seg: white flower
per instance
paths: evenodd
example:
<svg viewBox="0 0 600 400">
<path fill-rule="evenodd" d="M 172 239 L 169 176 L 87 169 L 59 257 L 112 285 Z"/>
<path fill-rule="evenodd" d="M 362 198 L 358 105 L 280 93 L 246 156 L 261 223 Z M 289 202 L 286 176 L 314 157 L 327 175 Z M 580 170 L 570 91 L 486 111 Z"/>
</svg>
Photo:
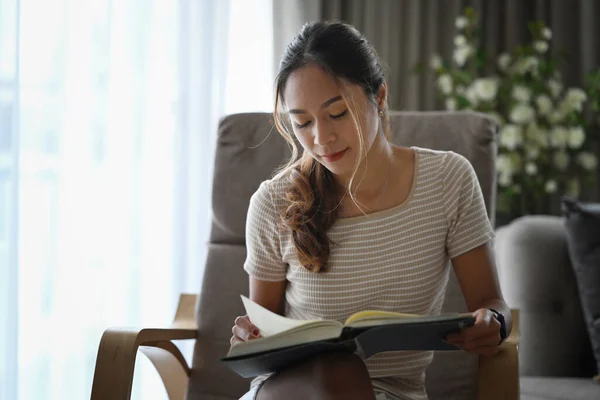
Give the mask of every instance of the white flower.
<svg viewBox="0 0 600 400">
<path fill-rule="evenodd" d="M 587 98 L 587 95 L 580 89 L 569 89 L 565 96 L 559 105 L 559 109 L 567 116 L 570 112 L 576 111 L 581 112 L 583 109 L 583 104 Z"/>
<path fill-rule="evenodd" d="M 587 95 L 582 89 L 576 88 L 572 88 L 567 91 L 563 102 L 569 105 L 567 106 L 572 110 L 582 111 L 582 107 L 583 103 L 587 100 Z"/>
<path fill-rule="evenodd" d="M 467 18 L 463 16 L 458 16 L 455 21 L 455 25 L 457 29 L 462 29 L 466 28 L 468 24 L 468 20 Z"/>
<path fill-rule="evenodd" d="M 552 180 L 548 180 L 545 185 L 545 191 L 548 193 L 552 193 L 556 192 L 557 188 L 557 184 L 556 181 Z"/>
<path fill-rule="evenodd" d="M 512 175 L 503 173 L 500 173 L 499 176 L 498 182 L 500 186 L 507 187 L 512 183 Z"/>
<path fill-rule="evenodd" d="M 524 86 L 520 85 L 516 85 L 513 89 L 512 91 L 512 95 L 514 99 L 520 102 L 525 103 L 529 102 L 531 97 L 531 90 L 528 88 Z"/>
<path fill-rule="evenodd" d="M 583 104 L 587 99 L 587 94 L 582 90 L 577 88 L 573 88 L 568 90 L 558 107 L 560 111 L 563 115 L 567 115 L 574 111 L 582 112 L 583 108 Z"/>
<path fill-rule="evenodd" d="M 562 90 L 562 84 L 559 82 L 553 79 L 552 79 L 548 81 L 548 87 L 553 98 L 558 98 Z"/>
<path fill-rule="evenodd" d="M 554 154 L 553 161 L 554 164 L 558 169 L 563 171 L 566 170 L 569 164 L 570 158 L 569 160 L 569 156 L 565 151 L 561 151 Z"/>
<path fill-rule="evenodd" d="M 518 124 L 525 124 L 533 120 L 535 113 L 534 109 L 531 106 L 523 104 L 519 104 L 513 108 L 510 114 L 510 120 Z"/>
<path fill-rule="evenodd" d="M 512 60 L 510 55 L 507 53 L 502 53 L 498 58 L 498 65 L 500 69 L 500 70 L 505 71 L 507 70 Z"/>
<path fill-rule="evenodd" d="M 568 140 L 568 144 L 571 148 L 576 149 L 580 148 L 583 144 L 586 136 L 582 127 L 574 127 L 569 130 Z"/>
<path fill-rule="evenodd" d="M 541 95 L 536 98 L 536 102 L 538 109 L 539 113 L 542 115 L 548 115 L 550 112 L 552 108 L 552 102 L 550 98 L 546 95 Z"/>
<path fill-rule="evenodd" d="M 449 95 L 452 91 L 453 83 L 451 76 L 447 74 L 442 74 L 438 79 L 438 85 L 443 94 Z"/>
<path fill-rule="evenodd" d="M 472 84 L 465 92 L 465 96 L 471 104 L 472 107 L 476 107 L 479 101 L 478 100 L 477 92 L 474 84 Z"/>
<path fill-rule="evenodd" d="M 498 89 L 498 81 L 493 78 L 482 78 L 476 80 L 473 85 L 476 94 L 478 98 L 484 101 L 491 101 L 495 99 Z"/>
<path fill-rule="evenodd" d="M 507 124 L 501 129 L 499 138 L 500 144 L 509 150 L 513 150 L 523 143 L 523 133 L 521 127 L 513 124 Z"/>
<path fill-rule="evenodd" d="M 457 35 L 454 39 L 454 45 L 457 47 L 461 47 L 465 45 L 466 45 L 467 41 L 465 36 L 463 35 Z"/>
<path fill-rule="evenodd" d="M 515 166 L 509 156 L 505 154 L 499 154 L 497 157 L 496 162 L 496 166 L 497 170 L 500 174 L 504 174 L 511 175 L 515 172 Z"/>
<path fill-rule="evenodd" d="M 564 127 L 560 126 L 556 126 L 552 128 L 550 135 L 550 142 L 552 147 L 561 149 L 565 148 L 568 140 L 568 130 Z"/>
<path fill-rule="evenodd" d="M 473 49 L 469 46 L 463 46 L 455 49 L 453 53 L 453 58 L 456 64 L 460 67 L 464 66 L 468 58 L 471 54 Z"/>
<path fill-rule="evenodd" d="M 533 43 L 533 46 L 536 51 L 543 54 L 544 53 L 548 50 L 548 44 L 546 41 L 538 40 Z"/>
<path fill-rule="evenodd" d="M 531 162 L 527 162 L 525 166 L 525 172 L 530 175 L 535 175 L 538 171 L 537 165 L 535 163 Z"/>
<path fill-rule="evenodd" d="M 542 37 L 547 40 L 550 40 L 552 37 L 552 33 L 550 29 L 546 27 L 542 29 Z"/>
<path fill-rule="evenodd" d="M 440 69 L 442 66 L 442 58 L 437 54 L 433 54 L 430 60 L 430 65 L 431 69 L 436 70 Z"/>
<path fill-rule="evenodd" d="M 596 157 L 593 153 L 589 152 L 583 152 L 578 155 L 577 160 L 578 162 L 584 169 L 589 170 L 594 170 L 597 166 L 598 161 Z"/>
<path fill-rule="evenodd" d="M 535 75 L 537 74 L 537 68 L 539 64 L 539 60 L 536 57 L 530 56 L 516 62 L 513 67 L 515 72 L 522 75 L 527 74 L 525 73 L 530 72 Z"/>
<path fill-rule="evenodd" d="M 587 99 L 587 95 L 585 91 L 579 88 L 570 88 L 567 92 L 566 97 L 572 101 L 577 102 L 585 102 Z"/>
<path fill-rule="evenodd" d="M 447 98 L 445 102 L 446 110 L 453 111 L 457 109 L 457 104 L 455 99 L 453 98 Z"/>
<path fill-rule="evenodd" d="M 498 173 L 498 181 L 500 185 L 505 187 L 510 185 L 512 182 L 512 176 L 515 171 L 515 166 L 512 160 L 508 155 L 504 154 L 499 154 L 496 160 L 496 165 Z"/>
</svg>

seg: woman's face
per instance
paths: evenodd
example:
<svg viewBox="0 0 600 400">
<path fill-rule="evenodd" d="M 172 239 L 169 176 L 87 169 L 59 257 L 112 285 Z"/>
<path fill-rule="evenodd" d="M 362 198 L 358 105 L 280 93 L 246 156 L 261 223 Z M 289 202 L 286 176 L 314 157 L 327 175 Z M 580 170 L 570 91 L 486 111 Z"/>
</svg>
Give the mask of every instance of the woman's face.
<svg viewBox="0 0 600 400">
<path fill-rule="evenodd" d="M 379 120 L 377 106 L 367 98 L 362 87 L 351 84 L 347 85 L 342 89 L 332 77 L 315 65 L 309 65 L 294 71 L 288 78 L 283 96 L 295 134 L 305 151 L 334 174 L 341 176 L 350 176 L 359 160 L 360 152 L 360 138 L 347 104 L 342 97 L 342 90 L 347 90 L 345 96 L 352 100 L 361 126 L 366 155 L 376 139 L 379 127 Z"/>
</svg>

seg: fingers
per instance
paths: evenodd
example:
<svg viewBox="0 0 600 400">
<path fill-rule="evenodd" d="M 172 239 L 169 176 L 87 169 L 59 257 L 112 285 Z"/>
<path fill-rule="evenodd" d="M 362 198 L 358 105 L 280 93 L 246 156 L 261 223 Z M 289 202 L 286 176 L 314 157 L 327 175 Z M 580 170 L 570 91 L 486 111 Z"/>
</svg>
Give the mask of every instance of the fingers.
<svg viewBox="0 0 600 400">
<path fill-rule="evenodd" d="M 460 332 L 447 335 L 447 341 L 471 341 L 492 336 L 498 338 L 496 344 L 500 342 L 500 323 L 495 319 L 490 311 L 486 309 L 481 309 L 474 313 L 476 320 L 475 324 L 470 327 L 461 329 Z"/>
<path fill-rule="evenodd" d="M 250 333 L 255 337 L 258 337 L 260 333 L 259 329 L 254 325 L 252 324 L 247 316 L 239 316 L 241 317 L 237 317 L 235 321 L 235 325 L 246 331 Z"/>
<path fill-rule="evenodd" d="M 448 343 L 452 344 L 465 351 L 482 355 L 493 355 L 498 351 L 500 340 L 500 323 L 494 318 L 492 313 L 486 309 L 480 309 L 473 314 L 476 318 L 475 324 L 470 327 L 462 329 L 460 332 L 447 335 L 446 340 Z"/>
<path fill-rule="evenodd" d="M 234 335 L 230 340 L 230 343 L 232 346 L 238 343 L 244 342 L 241 339 Z"/>
<path fill-rule="evenodd" d="M 486 347 L 498 347 L 500 340 L 500 334 L 491 334 L 485 336 L 479 337 L 472 339 L 464 337 L 448 337 L 447 342 L 453 344 L 462 349 L 466 351 L 474 352 L 478 352 L 478 349 Z"/>
<path fill-rule="evenodd" d="M 231 345 L 251 340 L 260 337 L 260 332 L 257 327 L 253 325 L 250 321 L 247 316 L 241 316 L 236 318 L 235 324 L 232 328 L 232 332 L 233 336 L 230 340 Z"/>
</svg>

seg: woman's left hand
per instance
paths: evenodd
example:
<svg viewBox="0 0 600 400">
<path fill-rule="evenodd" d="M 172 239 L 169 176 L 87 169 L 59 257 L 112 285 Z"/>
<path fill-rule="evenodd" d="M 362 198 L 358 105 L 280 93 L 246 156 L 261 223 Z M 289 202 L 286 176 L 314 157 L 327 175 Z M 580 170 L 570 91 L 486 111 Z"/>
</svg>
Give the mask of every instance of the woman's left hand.
<svg viewBox="0 0 600 400">
<path fill-rule="evenodd" d="M 447 342 L 456 346 L 465 351 L 485 356 L 489 356 L 497 353 L 501 339 L 500 333 L 501 325 L 499 321 L 495 318 L 493 313 L 489 309 L 484 308 L 476 310 L 472 315 L 476 318 L 473 326 L 464 328 L 458 333 L 448 334 L 446 338 Z"/>
</svg>

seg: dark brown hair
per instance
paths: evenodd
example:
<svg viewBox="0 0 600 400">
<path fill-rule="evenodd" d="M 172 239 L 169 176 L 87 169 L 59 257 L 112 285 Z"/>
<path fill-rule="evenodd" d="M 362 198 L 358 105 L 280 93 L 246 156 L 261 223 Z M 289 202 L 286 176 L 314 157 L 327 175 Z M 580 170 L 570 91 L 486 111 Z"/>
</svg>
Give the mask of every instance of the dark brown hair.
<svg viewBox="0 0 600 400">
<path fill-rule="evenodd" d="M 326 270 L 332 244 L 327 233 L 338 217 L 339 204 L 346 189 L 355 202 L 352 191 L 338 184 L 330 171 L 305 152 L 301 156 L 293 136 L 280 109 L 285 102 L 283 95 L 288 78 L 292 72 L 310 64 L 317 65 L 336 80 L 340 86 L 347 84 L 360 85 L 369 99 L 375 102 L 375 98 L 385 81 L 378 57 L 374 49 L 368 42 L 353 26 L 340 22 L 320 21 L 306 24 L 288 46 L 281 60 L 278 74 L 275 83 L 275 103 L 274 118 L 278 130 L 292 148 L 292 157 L 283 170 L 289 182 L 285 190 L 286 206 L 282 213 L 282 225 L 291 231 L 300 262 L 311 272 L 321 272 Z M 359 161 L 365 154 L 361 128 L 362 113 L 358 112 L 355 101 L 344 95 L 361 141 Z M 388 112 L 386 104 L 383 120 L 385 134 L 389 138 Z M 348 186 L 351 187 L 358 168 L 358 163 Z"/>
</svg>

